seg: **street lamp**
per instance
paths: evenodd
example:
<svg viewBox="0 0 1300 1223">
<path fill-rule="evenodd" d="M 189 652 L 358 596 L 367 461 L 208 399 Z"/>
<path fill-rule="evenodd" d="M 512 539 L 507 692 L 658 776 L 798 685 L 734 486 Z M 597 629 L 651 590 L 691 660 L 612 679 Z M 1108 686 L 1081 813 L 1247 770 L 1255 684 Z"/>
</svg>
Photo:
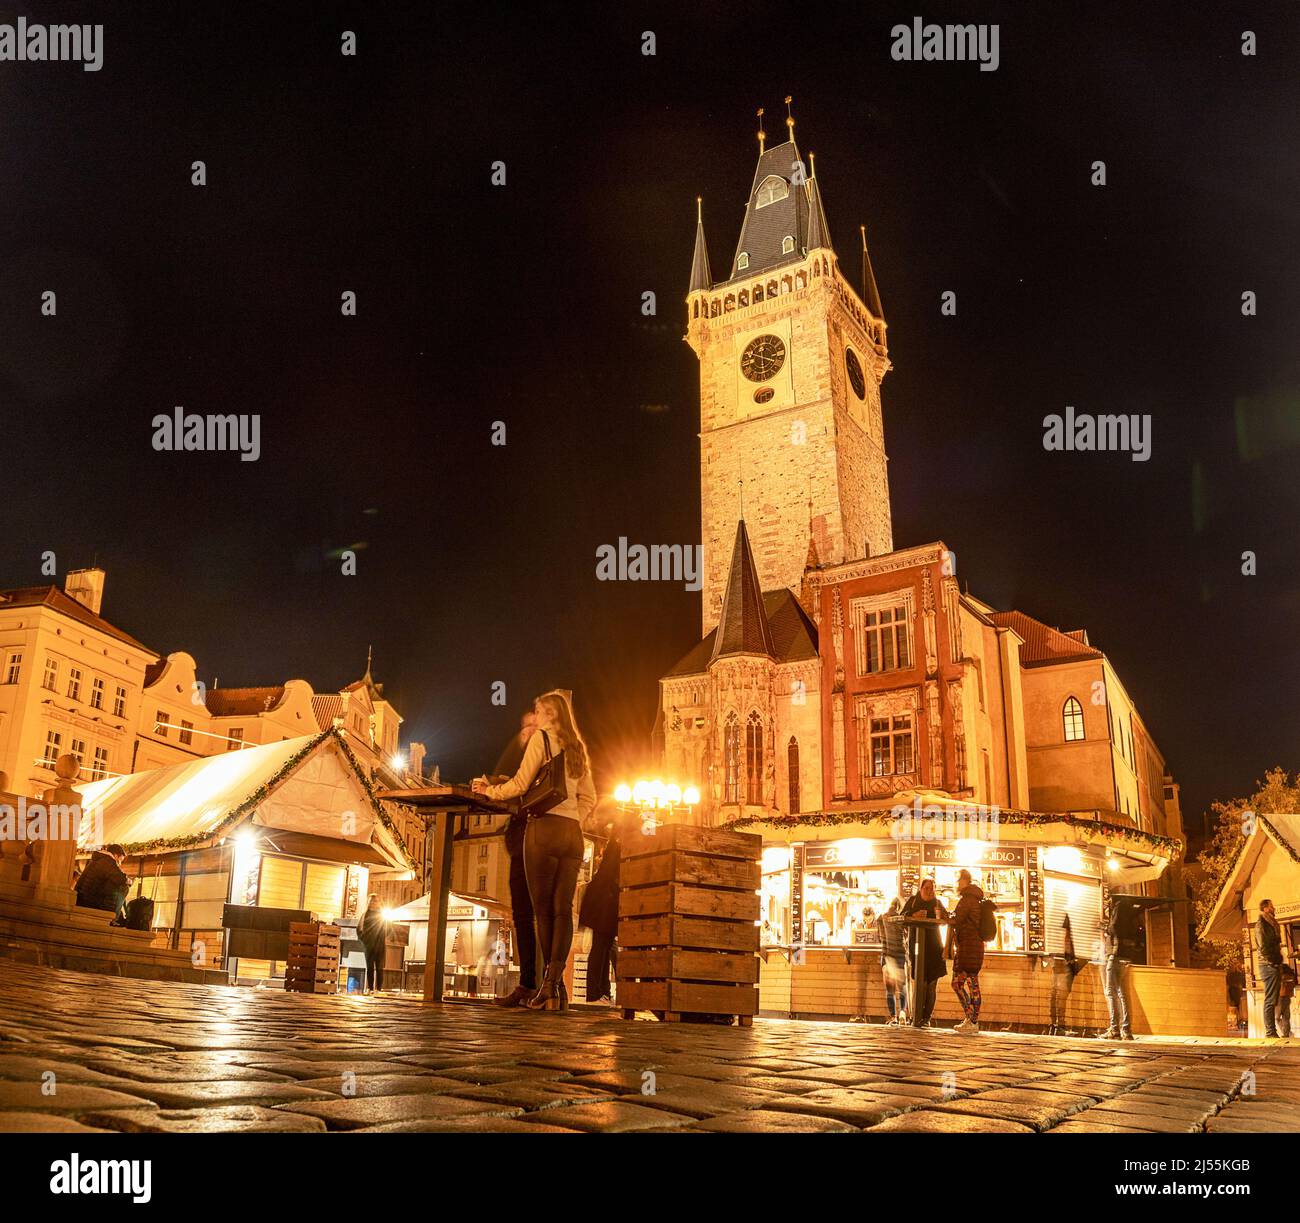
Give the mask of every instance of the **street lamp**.
<svg viewBox="0 0 1300 1223">
<path fill-rule="evenodd" d="M 622 782 L 615 788 L 614 798 L 621 811 L 640 814 L 642 821 L 651 820 L 657 823 L 673 823 L 675 816 L 689 821 L 700 801 L 700 791 L 696 785 L 683 786 L 675 782 L 664 782 L 659 778 Z"/>
</svg>

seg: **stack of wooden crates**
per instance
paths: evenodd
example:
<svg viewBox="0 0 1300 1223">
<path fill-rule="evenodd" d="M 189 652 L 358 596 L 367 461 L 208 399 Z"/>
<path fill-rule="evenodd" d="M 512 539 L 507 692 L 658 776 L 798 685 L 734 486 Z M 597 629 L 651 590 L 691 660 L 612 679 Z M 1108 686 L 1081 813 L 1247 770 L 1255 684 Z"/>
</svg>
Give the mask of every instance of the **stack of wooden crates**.
<svg viewBox="0 0 1300 1223">
<path fill-rule="evenodd" d="M 289 946 L 285 972 L 285 987 L 287 991 L 326 994 L 338 992 L 340 965 L 340 926 L 311 920 L 310 922 L 291 922 L 289 929 Z"/>
<path fill-rule="evenodd" d="M 651 1011 L 664 1021 L 679 1021 L 685 1014 L 736 1017 L 741 1026 L 750 1026 L 758 1007 L 758 963 L 761 868 L 761 836 L 686 825 L 659 825 L 649 832 L 634 830 L 625 835 L 622 845 L 617 999 L 625 1018 L 633 1018 L 637 1011 Z"/>
</svg>

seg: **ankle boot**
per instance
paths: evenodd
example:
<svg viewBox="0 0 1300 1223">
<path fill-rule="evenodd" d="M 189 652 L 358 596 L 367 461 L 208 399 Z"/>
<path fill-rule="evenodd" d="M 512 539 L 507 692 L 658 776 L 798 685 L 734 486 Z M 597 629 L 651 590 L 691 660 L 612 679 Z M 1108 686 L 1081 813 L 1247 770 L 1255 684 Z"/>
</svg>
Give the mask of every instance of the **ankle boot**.
<svg viewBox="0 0 1300 1223">
<path fill-rule="evenodd" d="M 560 1010 L 563 991 L 563 984 L 561 979 L 563 964 L 547 963 L 545 975 L 541 987 L 527 1005 L 531 1010 Z"/>
<path fill-rule="evenodd" d="M 493 1000 L 495 1006 L 506 1008 L 515 1008 L 527 1005 L 528 1001 L 534 996 L 535 991 L 522 986 L 517 986 L 510 994 Z"/>
</svg>

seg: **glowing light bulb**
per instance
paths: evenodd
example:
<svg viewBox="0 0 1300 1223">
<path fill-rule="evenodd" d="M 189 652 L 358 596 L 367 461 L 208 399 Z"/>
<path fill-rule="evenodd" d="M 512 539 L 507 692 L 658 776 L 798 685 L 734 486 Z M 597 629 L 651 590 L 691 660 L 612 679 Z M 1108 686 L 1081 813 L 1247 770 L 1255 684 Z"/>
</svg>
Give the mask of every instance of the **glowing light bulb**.
<svg viewBox="0 0 1300 1223">
<path fill-rule="evenodd" d="M 683 801 L 690 806 L 697 805 L 700 801 L 700 793 L 698 788 L 694 786 L 689 786 L 684 789 L 682 795 Z"/>
<path fill-rule="evenodd" d="M 633 795 L 632 788 L 626 783 L 621 783 L 616 788 L 614 794 L 615 800 L 620 803 L 628 803 L 632 801 Z"/>
<path fill-rule="evenodd" d="M 665 798 L 669 804 L 679 804 L 682 800 L 682 792 L 680 787 L 674 783 L 668 783 L 665 787 Z"/>
</svg>

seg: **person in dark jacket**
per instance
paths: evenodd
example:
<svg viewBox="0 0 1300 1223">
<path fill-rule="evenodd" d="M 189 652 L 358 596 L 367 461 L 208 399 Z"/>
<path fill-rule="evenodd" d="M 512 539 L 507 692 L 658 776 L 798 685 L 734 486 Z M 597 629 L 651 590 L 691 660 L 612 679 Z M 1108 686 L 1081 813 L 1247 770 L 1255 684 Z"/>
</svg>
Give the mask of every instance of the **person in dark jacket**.
<svg viewBox="0 0 1300 1223">
<path fill-rule="evenodd" d="M 75 885 L 78 906 L 112 911 L 118 924 L 124 920 L 125 900 L 130 888 L 130 880 L 120 867 L 127 854 L 120 844 L 111 844 L 94 852 Z"/>
<path fill-rule="evenodd" d="M 388 927 L 378 895 L 372 894 L 358 927 L 358 935 L 364 947 L 366 966 L 365 993 L 377 992 L 382 989 Z"/>
<path fill-rule="evenodd" d="M 929 1026 L 936 999 L 937 981 L 947 974 L 943 945 L 938 927 L 909 927 L 908 950 L 909 970 L 913 978 L 912 1005 L 923 1026 Z M 933 879 L 926 879 L 921 882 L 918 892 L 909 897 L 903 907 L 902 916 L 935 919 L 945 923 L 950 920 L 945 907 L 938 898 Z M 918 943 L 918 935 L 923 933 L 925 940 L 925 981 L 915 980 Z"/>
<path fill-rule="evenodd" d="M 900 898 L 894 897 L 880 922 L 882 939 L 881 963 L 885 989 L 889 1026 L 897 1026 L 907 1022 L 907 1008 L 908 1004 L 905 927 L 897 920 L 901 916 L 902 903 Z"/>
<path fill-rule="evenodd" d="M 610 969 L 617 964 L 616 939 L 618 926 L 622 822 L 616 820 L 610 830 L 610 836 L 596 872 L 586 888 L 579 911 L 579 925 L 592 930 L 592 942 L 587 961 L 586 991 L 588 1003 L 608 1001 L 611 997 Z"/>
<path fill-rule="evenodd" d="M 1111 896 L 1101 936 L 1102 970 L 1102 984 L 1108 1010 L 1108 1027 L 1100 1039 L 1133 1040 L 1127 1000 L 1123 982 L 1123 965 L 1121 957 L 1124 942 L 1132 937 L 1136 911 L 1119 896 Z"/>
<path fill-rule="evenodd" d="M 1254 930 L 1254 947 L 1260 982 L 1262 986 L 1264 1034 L 1265 1038 L 1276 1038 L 1278 1034 L 1276 1017 L 1281 991 L 1281 971 L 1283 963 L 1281 948 L 1281 930 L 1275 914 L 1275 907 L 1271 899 L 1263 899 L 1260 905 L 1260 914 Z"/>
<path fill-rule="evenodd" d="M 509 1008 L 525 1006 L 537 992 L 538 960 L 535 914 L 528 887 L 524 859 L 524 845 L 527 817 L 517 809 L 510 817 L 505 832 L 505 845 L 510 861 L 509 883 L 515 950 L 520 968 L 519 983 L 511 993 L 495 1000 L 496 1005 Z M 530 708 L 521 718 L 520 731 L 509 741 L 496 765 L 492 779 L 499 782 L 514 776 L 521 764 L 526 746 L 535 729 L 536 713 Z"/>
<path fill-rule="evenodd" d="M 950 945 L 954 947 L 954 969 L 952 987 L 962 1008 L 964 1017 L 956 1026 L 956 1030 L 966 1035 L 978 1034 L 982 996 L 979 977 L 983 962 L 985 947 L 980 932 L 980 910 L 984 895 L 981 888 L 974 884 L 969 870 L 963 868 L 959 873 L 957 883 L 959 900 L 953 914 L 949 934 Z"/>
</svg>

